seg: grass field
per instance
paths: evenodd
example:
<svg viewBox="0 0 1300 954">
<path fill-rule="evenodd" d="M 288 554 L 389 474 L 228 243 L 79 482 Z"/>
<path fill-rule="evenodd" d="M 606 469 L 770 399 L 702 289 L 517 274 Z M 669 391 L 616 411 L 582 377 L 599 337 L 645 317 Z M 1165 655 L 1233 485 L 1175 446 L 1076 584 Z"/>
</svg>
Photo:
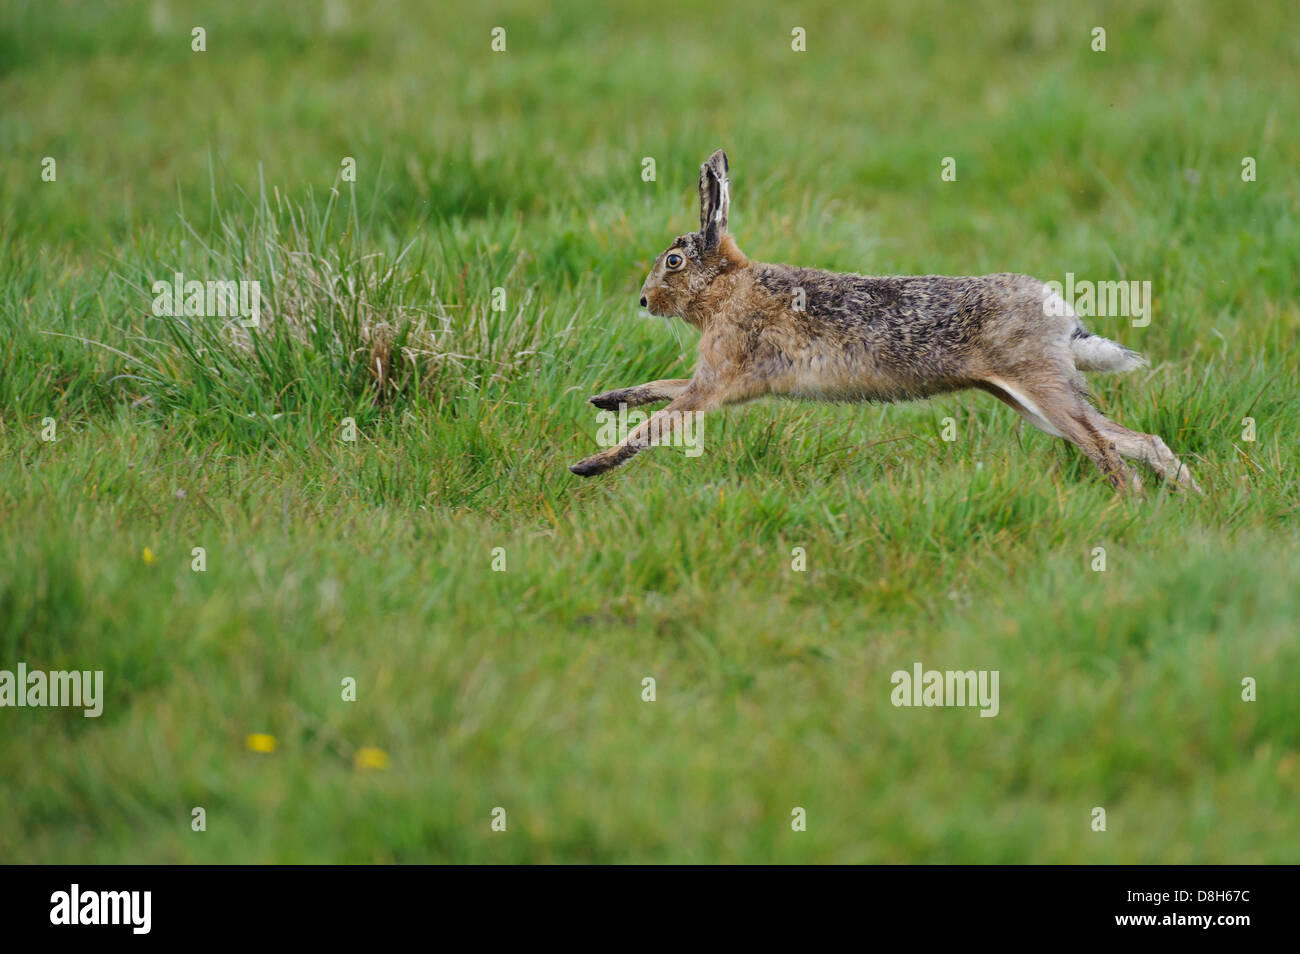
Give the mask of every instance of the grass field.
<svg viewBox="0 0 1300 954">
<path fill-rule="evenodd" d="M 0 862 L 1294 862 L 1300 854 L 1300 540 L 1296 532 L 1300 440 L 1299 40 L 1290 3 L 954 4 L 912 0 L 856 5 L 446 3 L 117 4 L 11 0 L 0 11 L 0 668 L 103 670 L 104 711 L 0 707 Z M 1025 272 L 1043 279 L 1150 280 L 1156 301 L 1150 325 L 1097 317 L 1090 326 L 1148 355 L 1150 369 L 1092 381 L 1099 406 L 1125 424 L 1161 435 L 1192 468 L 1206 495 L 1117 498 L 1082 456 L 977 392 L 895 407 L 761 402 L 707 419 L 702 457 L 663 447 L 591 482 L 566 467 L 597 449 L 592 393 L 692 371 L 694 331 L 637 313 L 644 271 L 675 234 L 695 228 L 698 163 L 719 146 L 732 158 L 731 230 L 750 257 L 873 274 Z M 154 282 L 185 278 L 262 282 L 261 327 L 154 314 Z M 929 668 L 1000 672 L 1000 712 L 893 706 L 892 672 Z"/>
</svg>

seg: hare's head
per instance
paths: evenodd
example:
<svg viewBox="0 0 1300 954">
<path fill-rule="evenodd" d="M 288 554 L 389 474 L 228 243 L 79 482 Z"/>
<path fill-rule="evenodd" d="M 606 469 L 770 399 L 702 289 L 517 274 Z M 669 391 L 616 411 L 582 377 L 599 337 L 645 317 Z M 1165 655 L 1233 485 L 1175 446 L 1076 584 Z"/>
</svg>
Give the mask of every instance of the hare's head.
<svg viewBox="0 0 1300 954">
<path fill-rule="evenodd" d="M 663 317 L 681 317 L 696 324 L 700 319 L 701 297 L 721 274 L 746 266 L 747 262 L 727 231 L 729 200 L 728 162 L 724 151 L 718 150 L 700 167 L 700 231 L 679 236 L 656 259 L 642 288 L 640 302 L 651 314 Z"/>
</svg>

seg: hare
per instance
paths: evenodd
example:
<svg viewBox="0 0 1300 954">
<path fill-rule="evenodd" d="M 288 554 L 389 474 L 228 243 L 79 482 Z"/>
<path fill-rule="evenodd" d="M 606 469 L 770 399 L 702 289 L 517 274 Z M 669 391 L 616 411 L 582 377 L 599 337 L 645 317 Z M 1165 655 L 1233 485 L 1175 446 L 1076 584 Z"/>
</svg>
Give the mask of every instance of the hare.
<svg viewBox="0 0 1300 954">
<path fill-rule="evenodd" d="M 1089 333 L 1061 297 L 1035 278 L 1009 273 L 972 277 L 916 276 L 867 277 L 786 265 L 751 262 L 729 234 L 729 163 L 720 149 L 700 167 L 700 231 L 677 237 L 655 261 L 641 291 L 640 304 L 655 316 L 681 318 L 702 331 L 693 378 L 662 380 L 606 392 L 588 399 L 602 409 L 670 401 L 617 445 L 569 467 L 574 474 L 591 477 L 621 465 L 650 443 L 664 443 L 683 417 L 770 395 L 838 401 L 893 402 L 979 387 L 1007 404 L 1037 428 L 1078 445 L 1118 491 L 1141 489 L 1141 481 L 1120 457 L 1143 461 L 1174 486 L 1201 492 L 1190 473 L 1159 437 L 1130 430 L 1108 419 L 1089 403 L 1082 371 L 1119 372 L 1145 365 L 1143 357 L 1117 343 Z"/>
</svg>

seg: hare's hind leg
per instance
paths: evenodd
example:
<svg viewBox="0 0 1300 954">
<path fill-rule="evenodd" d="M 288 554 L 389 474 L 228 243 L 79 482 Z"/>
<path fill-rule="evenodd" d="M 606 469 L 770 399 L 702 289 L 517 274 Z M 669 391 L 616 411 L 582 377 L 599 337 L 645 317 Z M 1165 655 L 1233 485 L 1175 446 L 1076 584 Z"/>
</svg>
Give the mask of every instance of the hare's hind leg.
<svg viewBox="0 0 1300 954">
<path fill-rule="evenodd" d="M 664 401 L 670 401 L 681 395 L 691 383 L 691 379 L 663 379 L 632 387 L 611 390 L 589 398 L 589 402 L 599 408 L 607 410 L 616 410 L 620 405 L 635 406 Z"/>
<path fill-rule="evenodd" d="M 1112 441 L 1118 453 L 1125 457 L 1144 462 L 1168 481 L 1183 489 L 1189 489 L 1199 494 L 1203 493 L 1187 468 L 1170 450 L 1160 437 L 1131 430 L 1107 418 L 1098 411 L 1091 408 L 1093 424 L 1100 432 Z"/>
<path fill-rule="evenodd" d="M 1084 398 L 1074 383 L 1069 381 L 1047 384 L 1032 384 L 1022 381 L 1014 383 L 1006 378 L 989 376 L 986 381 L 993 387 L 986 388 L 1017 410 L 1024 418 L 1039 429 L 1072 442 L 1096 464 L 1117 491 L 1141 491 L 1141 480 L 1120 458 L 1112 437 L 1102 431 L 1096 419 L 1102 417 Z"/>
</svg>

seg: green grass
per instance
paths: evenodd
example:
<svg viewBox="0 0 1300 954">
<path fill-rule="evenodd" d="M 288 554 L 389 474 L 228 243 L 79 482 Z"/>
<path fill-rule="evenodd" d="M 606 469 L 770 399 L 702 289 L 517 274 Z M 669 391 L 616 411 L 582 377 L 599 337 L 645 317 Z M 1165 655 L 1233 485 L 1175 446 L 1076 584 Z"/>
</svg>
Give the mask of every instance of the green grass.
<svg viewBox="0 0 1300 954">
<path fill-rule="evenodd" d="M 1287 4 L 1060 5 L 836 4 L 475 5 L 343 4 L 343 22 L 328 25 L 325 5 L 16 3 L 0 12 L 0 581 L 0 668 L 104 669 L 105 712 L 0 708 L 0 861 L 23 862 L 507 861 L 512 862 L 1294 862 L 1300 839 L 1300 644 L 1297 640 L 1300 264 L 1297 40 Z M 1206 496 L 1117 499 L 1080 455 L 976 392 L 905 406 L 838 407 L 764 401 L 707 419 L 701 458 L 662 448 L 597 481 L 579 481 L 565 467 L 596 449 L 591 393 L 692 370 L 694 333 L 638 317 L 634 299 L 648 265 L 671 237 L 694 226 L 697 164 L 720 145 L 732 157 L 732 232 L 751 257 L 878 274 L 1028 272 L 1044 279 L 1151 280 L 1157 300 L 1149 327 L 1098 317 L 1090 325 L 1151 357 L 1151 369 L 1093 382 L 1100 405 L 1124 424 L 1160 434 L 1193 468 Z M 260 330 L 234 331 L 220 319 L 155 317 L 150 288 L 180 270 L 189 278 L 260 280 L 268 304 Z M 934 669 L 998 669 L 1001 713 L 892 707 L 890 675 L 919 661 Z M 357 768 L 361 747 L 387 752 L 387 769 Z M 276 736 L 273 754 L 249 751 L 250 732 Z M 207 28 L 207 53 L 190 52 L 191 27 Z M 507 27 L 508 52 L 490 52 L 492 27 Z M 1095 25 L 1108 28 L 1108 52 L 1088 49 Z M 793 26 L 807 29 L 807 53 L 789 50 Z M 942 157 L 957 158 L 957 182 L 940 181 Z M 1241 181 L 1241 157 L 1257 159 L 1258 181 Z M 57 158 L 57 181 L 41 182 L 42 157 Z M 357 159 L 357 182 L 340 179 L 342 157 Z M 790 830 L 793 807 L 807 809 L 807 832 Z M 507 832 L 490 830 L 494 807 L 507 809 Z"/>
</svg>

